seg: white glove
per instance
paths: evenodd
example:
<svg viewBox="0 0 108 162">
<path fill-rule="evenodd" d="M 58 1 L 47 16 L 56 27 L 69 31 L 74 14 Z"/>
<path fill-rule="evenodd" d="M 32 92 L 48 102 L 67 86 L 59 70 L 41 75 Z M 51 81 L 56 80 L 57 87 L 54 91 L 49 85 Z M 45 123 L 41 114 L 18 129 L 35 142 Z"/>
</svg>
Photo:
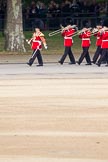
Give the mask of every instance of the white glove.
<svg viewBox="0 0 108 162">
<path fill-rule="evenodd" d="M 29 45 L 30 43 L 30 42 L 27 38 L 26 41 Z"/>
<path fill-rule="evenodd" d="M 43 46 L 45 47 L 43 48 L 48 49 L 48 46 L 46 45 Z"/>
<path fill-rule="evenodd" d="M 98 29 L 94 28 L 92 32 L 94 34 L 98 32 Z"/>
<path fill-rule="evenodd" d="M 76 28 L 77 26 L 77 25 L 73 25 L 69 27 Z"/>
</svg>

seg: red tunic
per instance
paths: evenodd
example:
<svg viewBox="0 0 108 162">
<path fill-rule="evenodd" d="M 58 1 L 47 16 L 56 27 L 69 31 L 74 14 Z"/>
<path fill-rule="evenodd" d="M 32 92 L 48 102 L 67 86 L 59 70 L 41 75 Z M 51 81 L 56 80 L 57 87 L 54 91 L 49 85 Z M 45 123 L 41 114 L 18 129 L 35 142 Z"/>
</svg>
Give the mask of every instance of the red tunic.
<svg viewBox="0 0 108 162">
<path fill-rule="evenodd" d="M 72 36 L 75 32 L 75 29 L 71 29 L 63 31 L 62 35 L 64 38 L 64 46 L 71 47 L 73 45 L 73 41 Z"/>
<path fill-rule="evenodd" d="M 97 33 L 93 35 L 97 37 L 96 43 L 96 46 L 101 46 L 102 42 L 102 36 L 100 32 Z"/>
<path fill-rule="evenodd" d="M 91 32 L 90 31 L 87 31 L 83 32 L 83 33 L 79 35 L 79 38 L 83 39 L 82 40 L 82 47 L 89 47 L 91 43 L 90 40 Z"/>
<path fill-rule="evenodd" d="M 108 48 L 108 31 L 104 31 L 102 34 L 102 41 L 101 48 Z"/>
<path fill-rule="evenodd" d="M 33 38 L 31 47 L 32 47 L 33 50 L 37 49 L 41 49 L 42 48 L 41 41 L 40 37 L 39 36 L 35 36 L 35 38 Z"/>
</svg>

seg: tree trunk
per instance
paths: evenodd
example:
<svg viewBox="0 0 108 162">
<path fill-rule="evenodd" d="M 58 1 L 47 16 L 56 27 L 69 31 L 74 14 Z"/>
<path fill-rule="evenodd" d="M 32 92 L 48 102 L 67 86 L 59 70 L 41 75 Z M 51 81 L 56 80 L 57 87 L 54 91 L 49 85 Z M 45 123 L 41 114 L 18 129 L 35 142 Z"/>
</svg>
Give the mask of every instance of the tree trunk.
<svg viewBox="0 0 108 162">
<path fill-rule="evenodd" d="M 4 34 L 5 32 L 5 50 L 7 51 L 20 52 L 24 52 L 26 51 L 24 45 L 24 37 L 23 32 L 22 15 L 22 4 L 21 0 L 7 0 L 7 9 L 6 24 Z"/>
</svg>

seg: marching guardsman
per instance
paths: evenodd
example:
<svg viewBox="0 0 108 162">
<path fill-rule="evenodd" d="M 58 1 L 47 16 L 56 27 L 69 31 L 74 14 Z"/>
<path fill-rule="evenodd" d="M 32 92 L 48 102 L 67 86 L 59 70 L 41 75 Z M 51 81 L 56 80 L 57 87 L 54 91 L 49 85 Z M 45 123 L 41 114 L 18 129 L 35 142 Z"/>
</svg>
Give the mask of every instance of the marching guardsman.
<svg viewBox="0 0 108 162">
<path fill-rule="evenodd" d="M 105 21 L 104 19 L 103 26 L 103 27 L 100 32 L 101 32 L 102 38 L 102 42 L 101 46 L 102 50 L 102 54 L 99 60 L 98 61 L 97 65 L 100 66 L 102 62 L 102 61 L 106 59 L 107 65 L 105 66 L 108 66 L 108 19 L 106 19 Z"/>
<path fill-rule="evenodd" d="M 77 30 L 77 29 L 76 25 L 70 26 L 72 25 L 68 25 L 68 26 L 64 28 L 61 32 L 61 34 L 64 38 L 64 46 L 65 48 L 64 53 L 60 60 L 59 61 L 60 64 L 63 64 L 65 59 L 66 59 L 67 55 L 69 56 L 70 62 L 69 64 L 75 64 L 76 63 L 75 60 L 74 56 L 72 52 L 71 48 L 73 44 L 73 40 L 72 37 Z"/>
<path fill-rule="evenodd" d="M 83 51 L 77 63 L 80 65 L 85 57 L 87 64 L 85 65 L 91 65 L 91 60 L 89 54 L 89 48 L 91 43 L 90 39 L 91 35 L 91 30 L 90 32 L 91 28 L 90 29 L 87 23 L 84 25 L 84 27 L 80 33 L 79 34 L 79 38 L 83 39 L 82 40 L 82 45 Z"/>
<path fill-rule="evenodd" d="M 96 38 L 97 40 L 96 39 L 96 44 L 97 48 L 92 60 L 94 61 L 91 61 L 95 64 L 97 60 L 102 53 L 102 47 L 101 49 L 102 40 L 102 36 L 100 30 L 101 32 L 102 26 L 101 24 L 98 24 L 94 30 L 92 32 Z"/>
<path fill-rule="evenodd" d="M 31 58 L 30 58 L 28 63 L 26 63 L 30 66 L 32 66 L 33 63 L 36 57 L 37 57 L 38 63 L 40 63 L 36 66 L 43 66 L 43 61 L 40 50 L 42 49 L 42 42 L 43 44 L 45 49 L 47 49 L 46 39 L 45 39 L 44 35 L 40 30 L 40 29 L 36 27 L 35 29 L 35 33 L 34 31 L 32 38 L 28 41 L 28 44 L 31 44 L 31 47 L 33 51 Z"/>
</svg>

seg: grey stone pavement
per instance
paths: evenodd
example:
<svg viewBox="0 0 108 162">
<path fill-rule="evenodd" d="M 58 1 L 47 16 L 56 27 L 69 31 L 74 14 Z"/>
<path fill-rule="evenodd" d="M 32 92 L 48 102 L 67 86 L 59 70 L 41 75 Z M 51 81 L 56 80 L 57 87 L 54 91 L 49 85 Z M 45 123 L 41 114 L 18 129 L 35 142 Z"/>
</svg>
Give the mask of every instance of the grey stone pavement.
<svg viewBox="0 0 108 162">
<path fill-rule="evenodd" d="M 31 67 L 29 66 L 25 63 L 1 63 L 0 66 L 0 77 L 13 76 L 17 76 L 15 75 L 22 76 L 27 76 L 29 75 L 31 77 L 43 77 L 47 78 L 51 77 L 64 78 L 83 78 L 108 78 L 108 67 L 105 67 L 105 65 L 100 66 L 102 67 L 97 67 L 96 65 L 88 66 L 84 64 L 86 63 L 81 64 L 80 66 L 76 64 L 77 65 L 70 65 L 67 63 L 63 63 L 65 64 L 61 65 L 58 63 L 45 63 L 43 67 L 37 67 L 36 64 L 33 64 Z"/>
<path fill-rule="evenodd" d="M 30 57 L 30 55 L 0 55 L 0 77 L 13 76 L 18 75 L 22 76 L 26 76 L 30 75 L 30 77 L 55 77 L 60 78 L 64 77 L 75 78 L 108 78 L 108 67 L 105 67 L 105 66 L 103 63 L 101 67 L 97 67 L 99 66 L 92 64 L 94 65 L 89 66 L 85 65 L 85 62 L 84 62 L 80 65 L 71 65 L 67 64 L 69 63 L 68 57 L 66 60 L 64 64 L 62 65 L 59 64 L 58 61 L 60 59 L 61 55 L 43 55 L 44 65 L 43 67 L 36 67 L 37 63 L 37 61 L 35 61 L 33 65 L 30 67 L 26 64 L 28 61 Z M 76 59 L 77 61 L 77 58 Z"/>
</svg>

